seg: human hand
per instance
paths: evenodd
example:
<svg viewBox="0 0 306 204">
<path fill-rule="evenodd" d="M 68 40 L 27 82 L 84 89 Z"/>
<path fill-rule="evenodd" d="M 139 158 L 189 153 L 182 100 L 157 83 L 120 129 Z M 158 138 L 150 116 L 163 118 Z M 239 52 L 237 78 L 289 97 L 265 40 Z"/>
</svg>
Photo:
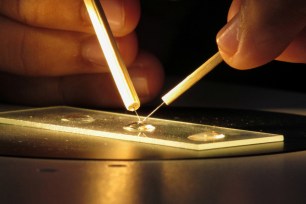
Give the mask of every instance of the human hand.
<svg viewBox="0 0 306 204">
<path fill-rule="evenodd" d="M 228 24 L 220 30 L 217 36 L 217 43 L 221 54 L 225 61 L 231 66 L 240 69 L 247 69 L 257 67 L 265 64 L 275 59 L 281 61 L 299 63 L 306 63 L 306 0 L 233 0 L 228 15 Z"/>
<path fill-rule="evenodd" d="M 0 0 L 0 101 L 30 105 L 56 105 L 60 104 L 105 107 L 124 106 L 110 74 L 89 19 L 83 0 L 25 0 L 21 1 L 15 0 Z M 140 8 L 138 0 L 101 0 L 102 4 L 121 53 L 126 64 L 142 103 L 150 100 L 158 94 L 163 80 L 162 66 L 156 58 L 149 53 L 138 52 L 137 38 L 134 31 L 140 18 Z"/>
</svg>

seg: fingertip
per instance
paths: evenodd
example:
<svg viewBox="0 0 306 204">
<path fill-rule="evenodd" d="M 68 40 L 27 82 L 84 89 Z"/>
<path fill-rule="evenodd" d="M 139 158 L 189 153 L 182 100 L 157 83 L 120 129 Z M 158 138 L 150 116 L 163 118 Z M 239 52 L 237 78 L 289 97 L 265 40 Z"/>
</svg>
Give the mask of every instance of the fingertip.
<svg viewBox="0 0 306 204">
<path fill-rule="evenodd" d="M 224 61 L 232 67 L 239 69 L 248 69 L 258 67 L 268 63 L 275 59 L 282 59 L 296 61 L 300 61 L 302 57 L 294 58 L 291 54 L 297 57 L 297 45 L 291 43 L 306 25 L 301 18 L 301 12 L 306 4 L 301 2 L 300 4 L 287 4 L 287 1 L 278 1 L 274 2 L 262 1 L 250 1 L 234 0 L 229 11 L 228 18 L 231 19 L 227 25 L 217 34 L 217 44 Z M 282 6 L 275 7 L 276 3 L 283 3 Z"/>
<path fill-rule="evenodd" d="M 83 59 L 88 62 L 92 64 L 97 66 L 101 66 L 100 71 L 101 72 L 108 72 L 107 64 L 103 53 L 100 45 L 96 37 L 97 36 L 91 36 L 82 41 L 81 47 L 81 51 L 80 51 Z M 118 38 L 116 38 L 117 45 L 120 53 L 124 62 L 127 66 L 131 64 L 135 59 L 137 55 L 138 51 L 138 43 L 136 34 L 134 32 L 126 36 Z"/>
<path fill-rule="evenodd" d="M 135 60 L 137 56 L 138 52 L 138 42 L 137 37 L 135 32 L 133 32 L 123 37 L 117 38 L 116 39 L 118 47 L 123 59 L 125 64 L 128 66 L 132 64 Z"/>
<path fill-rule="evenodd" d="M 136 90 L 142 103 L 146 103 L 154 99 L 160 92 L 162 88 L 164 81 L 164 74 L 163 67 L 160 61 L 153 55 L 147 52 L 140 52 L 135 61 L 130 67 L 129 70 L 130 74 Z"/>
<path fill-rule="evenodd" d="M 125 11 L 126 16 L 125 21 L 125 23 L 122 31 L 117 33 L 120 36 L 125 35 L 134 31 L 138 24 L 140 19 L 141 11 L 140 4 L 139 0 L 123 0 L 123 3 Z"/>
<path fill-rule="evenodd" d="M 226 63 L 233 67 L 236 67 L 233 62 L 235 57 L 237 56 L 238 46 L 239 48 L 240 41 L 239 36 L 240 38 L 240 18 L 239 14 L 238 14 L 229 21 L 218 33 L 216 37 L 216 40 L 219 51 L 222 57 Z"/>
<path fill-rule="evenodd" d="M 111 28 L 115 36 L 119 37 L 124 36 L 134 31 L 139 21 L 140 17 L 140 4 L 139 0 L 113 0 L 109 1 L 107 0 L 103 0 L 105 1 L 101 1 L 103 7 L 107 18 Z"/>
<path fill-rule="evenodd" d="M 227 64 L 231 67 L 240 70 L 245 70 L 250 69 L 256 67 L 256 65 L 252 64 L 250 60 L 244 60 L 244 56 L 240 57 L 242 56 L 238 53 L 234 54 L 235 55 L 230 56 L 225 52 L 224 52 L 221 50 L 219 50 L 219 52 L 221 56 L 225 62 Z"/>
<path fill-rule="evenodd" d="M 105 73 L 103 74 L 99 74 L 81 75 L 66 77 L 61 81 L 61 92 L 63 94 L 67 104 L 97 107 L 118 107 L 125 108 L 116 86 L 110 73 Z M 137 57 L 134 63 L 129 67 L 128 71 L 132 80 L 142 105 L 154 99 L 161 90 L 164 79 L 164 73 L 161 64 L 157 58 L 151 54 L 141 52 Z"/>
<path fill-rule="evenodd" d="M 237 13 L 238 13 L 241 7 L 242 0 L 233 0 L 231 4 L 230 9 L 229 9 L 227 18 L 229 22 Z"/>
<path fill-rule="evenodd" d="M 277 42 L 269 32 L 268 35 L 265 29 L 260 27 L 258 29 L 254 29 L 246 19 L 245 11 L 241 10 L 217 33 L 216 40 L 219 51 L 225 62 L 230 66 L 234 68 L 242 70 L 254 68 L 262 65 L 267 63 L 271 61 L 281 53 L 276 52 L 281 50 L 281 46 L 279 49 L 276 45 L 280 46 L 281 42 Z"/>
<path fill-rule="evenodd" d="M 304 28 L 302 32 L 299 33 L 299 34 L 288 46 L 276 59 L 276 60 L 288 62 L 299 63 L 306 63 L 306 51 L 305 47 L 306 43 L 306 28 Z"/>
</svg>

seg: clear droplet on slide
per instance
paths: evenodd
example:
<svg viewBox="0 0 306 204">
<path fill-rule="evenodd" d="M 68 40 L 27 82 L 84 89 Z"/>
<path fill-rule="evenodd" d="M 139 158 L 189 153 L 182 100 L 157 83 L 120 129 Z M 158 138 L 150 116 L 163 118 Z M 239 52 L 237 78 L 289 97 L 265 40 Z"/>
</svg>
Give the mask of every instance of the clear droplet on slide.
<svg viewBox="0 0 306 204">
<path fill-rule="evenodd" d="M 136 121 L 138 122 L 134 122 L 127 125 L 122 128 L 124 129 L 131 132 L 152 132 L 156 129 L 154 125 L 148 124 L 142 121 Z"/>
<path fill-rule="evenodd" d="M 188 137 L 189 140 L 200 142 L 212 142 L 224 139 L 226 135 L 218 133 L 214 131 L 210 131 L 212 132 L 205 132 L 196 134 L 189 136 Z"/>
<path fill-rule="evenodd" d="M 88 115 L 79 114 L 75 113 L 76 114 L 71 114 L 65 115 L 65 116 L 61 118 L 61 121 L 65 122 L 80 123 L 90 123 L 96 120 L 92 117 Z"/>
</svg>

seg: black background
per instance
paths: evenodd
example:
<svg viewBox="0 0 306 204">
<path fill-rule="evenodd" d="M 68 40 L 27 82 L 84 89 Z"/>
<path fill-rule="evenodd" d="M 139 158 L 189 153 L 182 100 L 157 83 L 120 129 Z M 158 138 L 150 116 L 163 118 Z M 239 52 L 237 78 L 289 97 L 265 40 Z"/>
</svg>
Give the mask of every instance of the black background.
<svg viewBox="0 0 306 204">
<path fill-rule="evenodd" d="M 205 1 L 195 0 L 141 0 L 142 11 L 141 18 L 137 31 L 141 49 L 148 50 L 160 59 L 165 68 L 166 76 L 185 76 L 191 72 L 217 51 L 215 39 L 217 33 L 225 24 L 228 10 L 232 1 L 224 0 Z M 305 74 L 305 64 L 297 64 L 274 61 L 255 69 L 244 71 L 234 69 L 223 63 L 211 72 L 205 79 L 215 81 L 245 85 L 257 86 L 297 92 L 306 92 L 304 80 Z"/>
</svg>

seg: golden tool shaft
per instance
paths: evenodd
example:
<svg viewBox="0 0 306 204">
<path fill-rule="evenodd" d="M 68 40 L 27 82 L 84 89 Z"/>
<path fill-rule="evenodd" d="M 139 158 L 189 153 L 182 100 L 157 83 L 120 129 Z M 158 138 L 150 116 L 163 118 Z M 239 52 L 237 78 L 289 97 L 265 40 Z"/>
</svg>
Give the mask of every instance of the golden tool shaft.
<svg viewBox="0 0 306 204">
<path fill-rule="evenodd" d="M 207 74 L 214 68 L 223 61 L 223 60 L 219 52 L 218 52 L 214 55 L 204 63 L 197 69 L 172 89 L 166 94 L 162 97 L 162 99 L 166 105 L 170 104 L 190 88 L 197 82 Z"/>
<path fill-rule="evenodd" d="M 109 25 L 105 15 L 101 4 L 99 0 L 84 0 L 85 4 L 91 20 L 97 36 L 99 42 L 104 55 L 113 77 L 116 85 L 119 91 L 121 97 L 127 110 L 132 111 L 137 110 L 140 106 L 140 102 L 133 84 L 126 67 L 119 52 L 116 42 L 113 36 Z"/>
</svg>

